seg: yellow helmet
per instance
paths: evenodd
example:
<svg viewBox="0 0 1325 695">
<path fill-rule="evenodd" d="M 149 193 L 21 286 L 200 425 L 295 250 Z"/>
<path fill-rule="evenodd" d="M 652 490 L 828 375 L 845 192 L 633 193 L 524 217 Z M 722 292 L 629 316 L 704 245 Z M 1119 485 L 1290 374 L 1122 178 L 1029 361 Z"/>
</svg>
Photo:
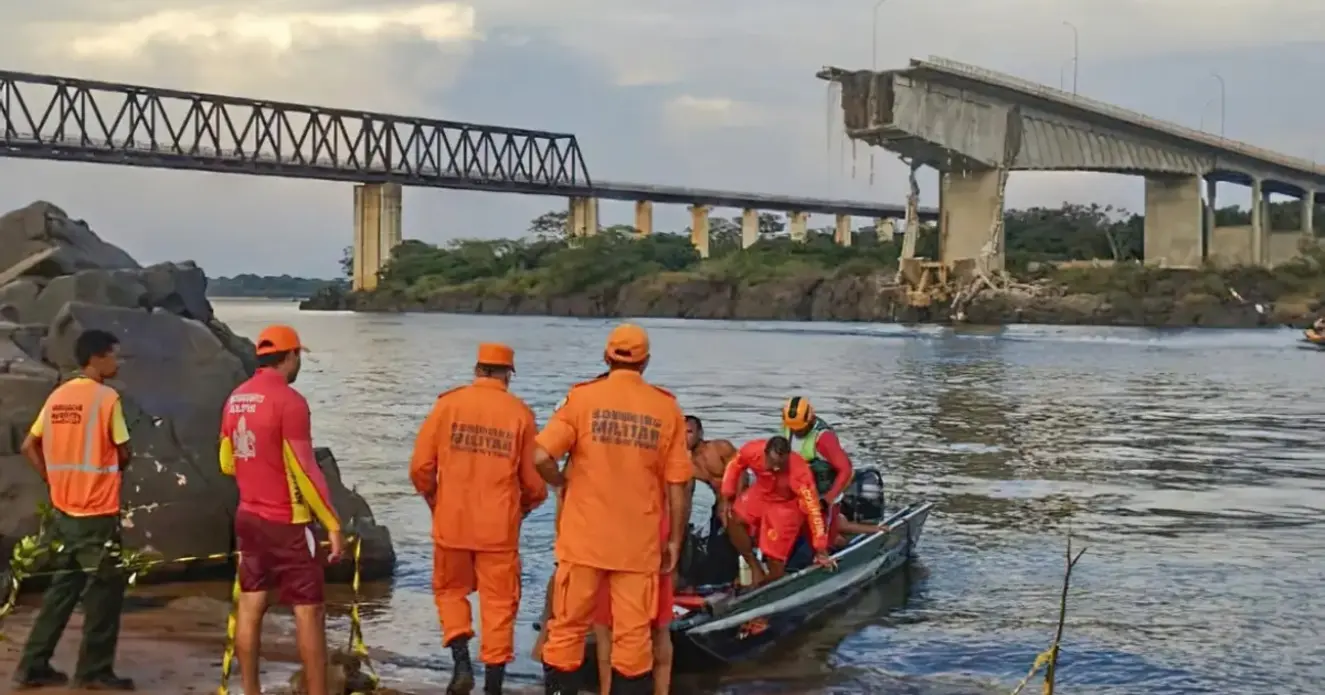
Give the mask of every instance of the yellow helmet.
<svg viewBox="0 0 1325 695">
<path fill-rule="evenodd" d="M 782 422 L 787 429 L 795 432 L 803 430 L 810 426 L 815 421 L 815 412 L 808 399 L 798 396 L 793 396 L 785 402 L 782 412 Z"/>
</svg>

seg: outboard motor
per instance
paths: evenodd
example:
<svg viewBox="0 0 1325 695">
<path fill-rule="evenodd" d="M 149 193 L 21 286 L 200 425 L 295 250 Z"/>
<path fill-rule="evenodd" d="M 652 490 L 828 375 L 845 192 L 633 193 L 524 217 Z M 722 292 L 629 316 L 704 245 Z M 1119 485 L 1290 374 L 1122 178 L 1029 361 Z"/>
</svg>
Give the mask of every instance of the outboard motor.
<svg viewBox="0 0 1325 695">
<path fill-rule="evenodd" d="M 877 468 L 856 469 L 852 482 L 848 485 L 841 502 L 841 509 L 848 518 L 857 523 L 868 523 L 882 521 L 885 516 L 885 498 L 883 477 Z"/>
</svg>

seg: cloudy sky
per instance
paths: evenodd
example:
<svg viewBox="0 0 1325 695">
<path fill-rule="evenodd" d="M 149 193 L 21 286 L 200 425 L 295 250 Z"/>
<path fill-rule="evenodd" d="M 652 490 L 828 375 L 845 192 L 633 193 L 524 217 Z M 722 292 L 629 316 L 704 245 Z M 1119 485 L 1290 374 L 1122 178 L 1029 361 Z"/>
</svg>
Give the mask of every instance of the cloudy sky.
<svg viewBox="0 0 1325 695">
<path fill-rule="evenodd" d="M 877 156 L 875 182 L 869 184 L 867 152 L 852 153 L 829 128 L 826 86 L 813 77 L 820 65 L 870 66 L 874 0 L 486 0 L 422 4 L 405 0 L 48 0 L 26 3 L 7 0 L 0 66 L 11 69 L 576 133 L 594 178 L 815 196 L 902 201 L 906 173 L 890 156 Z M 1227 86 L 1227 136 L 1305 157 L 1325 160 L 1324 3 L 1294 0 L 886 0 L 879 7 L 878 66 L 902 67 L 908 58 L 938 54 L 1057 85 L 1072 78 L 1073 24 L 1080 30 L 1080 92 L 1185 124 L 1219 131 L 1219 73 Z M 215 275 L 245 272 L 330 276 L 351 235 L 352 191 L 344 184 L 0 159 L 0 208 L 15 208 L 36 199 L 51 200 L 145 262 L 193 258 Z M 532 216 L 564 205 L 564 200 L 410 188 L 405 197 L 405 237 L 429 240 L 520 235 Z M 1010 205 L 1094 201 L 1139 208 L 1143 185 L 1138 178 L 1018 174 L 1009 187 Z M 685 227 L 684 208 L 659 207 L 658 229 Z M 629 204 L 603 204 L 603 224 L 631 222 Z M 924 204 L 934 204 L 932 174 L 926 179 Z M 1220 201 L 1239 202 L 1244 194 L 1229 188 Z"/>
</svg>

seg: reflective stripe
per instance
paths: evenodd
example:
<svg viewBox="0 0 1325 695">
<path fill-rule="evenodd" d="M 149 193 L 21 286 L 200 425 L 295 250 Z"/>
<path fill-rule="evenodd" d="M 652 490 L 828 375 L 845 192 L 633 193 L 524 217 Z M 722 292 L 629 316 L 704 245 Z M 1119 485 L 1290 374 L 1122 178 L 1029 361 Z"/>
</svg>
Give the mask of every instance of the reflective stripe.
<svg viewBox="0 0 1325 695">
<path fill-rule="evenodd" d="M 101 428 L 100 413 L 102 402 L 107 399 L 109 389 L 103 385 L 97 385 L 87 416 L 83 419 L 84 437 L 80 463 L 47 461 L 47 471 L 71 471 L 95 474 L 114 474 L 120 471 L 118 463 L 105 467 L 99 466 L 100 462 L 94 454 L 97 434 Z M 45 416 L 45 433 L 50 434 L 50 410 L 48 406 Z"/>
<path fill-rule="evenodd" d="M 82 463 L 77 464 L 47 464 L 47 471 L 70 471 L 83 472 L 95 474 L 104 474 L 119 473 L 119 468 L 118 464 L 107 467 L 101 467 L 94 464 Z"/>
</svg>

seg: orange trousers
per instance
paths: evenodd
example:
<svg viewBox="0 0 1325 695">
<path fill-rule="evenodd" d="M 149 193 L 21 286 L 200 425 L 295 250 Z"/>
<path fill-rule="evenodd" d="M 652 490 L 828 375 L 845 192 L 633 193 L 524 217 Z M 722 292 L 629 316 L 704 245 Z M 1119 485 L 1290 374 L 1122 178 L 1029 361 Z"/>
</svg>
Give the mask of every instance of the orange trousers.
<svg viewBox="0 0 1325 695">
<path fill-rule="evenodd" d="M 612 609 L 612 668 L 629 679 L 652 672 L 654 658 L 652 640 L 653 623 L 657 612 L 658 572 L 618 572 L 568 563 L 560 563 L 555 576 L 552 600 L 552 615 L 547 624 L 548 635 L 543 652 L 544 663 L 558 670 L 569 673 L 580 668 L 585 657 L 587 635 L 591 628 L 596 610 L 599 587 L 603 581 L 608 584 Z"/>
<path fill-rule="evenodd" d="M 521 595 L 521 566 L 518 551 L 477 552 L 434 546 L 433 592 L 443 632 L 443 645 L 449 645 L 454 639 L 474 635 L 469 597 L 477 589 L 481 622 L 480 661 L 485 664 L 505 664 L 513 661 L 515 623 Z"/>
</svg>

